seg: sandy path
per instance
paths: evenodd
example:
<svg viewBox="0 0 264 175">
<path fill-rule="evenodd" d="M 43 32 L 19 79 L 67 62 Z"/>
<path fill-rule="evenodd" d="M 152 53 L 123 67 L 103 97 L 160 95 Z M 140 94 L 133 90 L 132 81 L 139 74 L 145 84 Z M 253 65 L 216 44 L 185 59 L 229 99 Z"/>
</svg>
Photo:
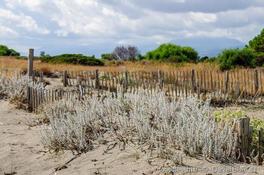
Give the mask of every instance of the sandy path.
<svg viewBox="0 0 264 175">
<path fill-rule="evenodd" d="M 26 125 L 34 116 L 25 112 L 14 109 L 14 107 L 5 101 L 0 101 L 0 158 L 0 174 L 7 173 L 15 172 L 18 174 L 32 175 L 39 174 L 50 174 L 56 165 L 60 164 L 59 159 L 53 158 L 47 154 L 43 153 L 43 148 L 40 141 L 40 128 L 36 127 L 30 128 Z M 61 157 L 61 161 L 65 158 Z"/>
<path fill-rule="evenodd" d="M 64 169 L 55 173 L 54 169 L 73 157 L 70 152 L 66 152 L 60 155 L 55 155 L 45 152 L 41 144 L 40 137 L 40 127 L 35 127 L 29 128 L 27 124 L 28 122 L 33 120 L 34 116 L 23 111 L 17 110 L 11 105 L 8 102 L 0 100 L 0 175 L 15 172 L 18 174 L 27 175 L 47 175 L 51 174 L 62 175 L 85 175 L 96 174 L 100 175 L 104 174 L 117 175 L 134 175 L 161 174 L 160 168 L 164 163 L 164 161 L 157 160 L 149 164 L 145 154 L 138 152 L 135 148 L 128 147 L 123 152 L 117 147 L 106 154 L 103 153 L 107 146 L 101 146 L 92 151 L 82 155 L 73 161 Z M 227 165 L 216 163 L 210 163 L 207 161 L 186 157 L 185 157 L 183 161 L 185 168 L 202 168 L 200 173 L 192 173 L 195 174 L 204 175 L 213 171 L 210 170 L 225 171 L 234 167 L 238 172 L 232 175 L 250 174 L 248 175 L 264 174 L 264 168 L 251 165 L 235 164 Z M 245 170 L 250 172 L 243 173 L 244 169 Z M 228 174 L 221 172 L 217 174 Z"/>
<path fill-rule="evenodd" d="M 95 150 L 81 156 L 69 164 L 67 169 L 54 173 L 54 169 L 60 165 L 61 165 L 73 157 L 73 156 L 70 152 L 66 152 L 60 155 L 56 155 L 46 153 L 41 144 L 40 137 L 40 127 L 33 127 L 31 128 L 26 124 L 33 120 L 34 115 L 16 109 L 6 101 L 0 101 L 0 174 L 16 172 L 18 174 L 29 175 L 44 174 L 42 175 L 55 174 L 71 175 L 84 174 L 105 174 L 107 171 L 107 174 L 141 174 L 143 173 L 150 174 L 151 170 L 156 170 L 155 166 L 148 165 L 147 162 L 137 161 L 137 153 L 129 148 L 128 151 L 119 152 L 118 148 L 111 151 L 107 154 L 102 155 L 107 146 L 101 146 Z"/>
</svg>

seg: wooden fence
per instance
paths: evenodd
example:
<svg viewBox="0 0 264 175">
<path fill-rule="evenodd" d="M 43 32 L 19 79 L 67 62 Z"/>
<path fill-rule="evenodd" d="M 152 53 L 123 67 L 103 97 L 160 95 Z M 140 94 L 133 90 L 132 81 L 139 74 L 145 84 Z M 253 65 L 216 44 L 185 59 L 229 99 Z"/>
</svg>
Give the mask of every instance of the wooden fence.
<svg viewBox="0 0 264 175">
<path fill-rule="evenodd" d="M 101 89 L 113 91 L 122 85 L 124 92 L 135 93 L 140 88 L 152 90 L 158 87 L 166 92 L 168 95 L 176 97 L 187 97 L 192 95 L 196 95 L 199 97 L 217 99 L 222 99 L 227 101 L 252 102 L 262 102 L 264 93 L 264 69 L 239 69 L 225 72 L 217 71 L 209 71 L 205 70 L 201 71 L 194 70 L 186 71 L 163 72 L 159 71 L 153 72 L 99 72 L 98 70 L 94 71 L 78 72 L 69 72 L 65 71 L 61 73 L 64 86 L 75 86 L 80 85 L 84 87 L 91 87 L 97 89 Z"/>
<path fill-rule="evenodd" d="M 133 72 L 129 71 L 119 72 L 88 71 L 76 72 L 69 72 L 65 71 L 56 73 L 56 76 L 49 77 L 49 81 L 52 81 L 61 77 L 62 82 L 62 86 L 80 86 L 84 89 L 88 88 L 89 89 L 104 90 L 117 93 L 117 92 L 128 93 L 137 93 L 141 88 L 149 91 L 155 93 L 156 89 L 158 88 L 163 91 L 169 96 L 177 98 L 181 98 L 191 96 L 196 96 L 201 99 L 210 98 L 214 101 L 218 102 L 247 103 L 260 103 L 264 101 L 264 69 L 238 69 L 224 72 L 219 71 L 195 70 L 179 70 L 163 72 L 162 71 L 150 72 L 142 72 L 144 71 Z M 21 76 L 22 72 L 18 70 L 0 69 L 0 75 L 3 77 Z M 32 78 L 37 81 L 42 81 L 46 78 L 42 72 L 33 72 Z"/>
</svg>

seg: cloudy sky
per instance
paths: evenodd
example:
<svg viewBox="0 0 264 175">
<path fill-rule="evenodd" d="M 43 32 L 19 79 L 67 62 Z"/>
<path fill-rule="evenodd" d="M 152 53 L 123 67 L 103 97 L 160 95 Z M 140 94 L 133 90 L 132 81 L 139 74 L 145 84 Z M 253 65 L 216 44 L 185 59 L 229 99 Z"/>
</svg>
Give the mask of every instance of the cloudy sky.
<svg viewBox="0 0 264 175">
<path fill-rule="evenodd" d="M 0 0 L 0 43 L 5 44 L 16 49 L 22 53 L 26 53 L 27 49 L 32 47 L 36 49 L 37 54 L 41 51 L 51 54 L 68 53 L 81 53 L 90 55 L 94 54 L 98 56 L 102 53 L 107 52 L 111 52 L 116 45 L 136 45 L 143 53 L 158 46 L 159 44 L 167 42 L 173 42 L 178 44 L 194 46 L 200 53 L 200 55 L 214 55 L 222 49 L 228 47 L 241 47 L 260 31 L 264 26 L 264 0 Z"/>
</svg>

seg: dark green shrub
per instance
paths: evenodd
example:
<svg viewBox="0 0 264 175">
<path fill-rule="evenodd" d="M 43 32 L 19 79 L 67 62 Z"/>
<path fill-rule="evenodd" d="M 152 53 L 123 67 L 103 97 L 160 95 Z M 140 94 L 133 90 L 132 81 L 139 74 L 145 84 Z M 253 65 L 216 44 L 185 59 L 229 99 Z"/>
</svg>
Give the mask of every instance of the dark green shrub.
<svg viewBox="0 0 264 175">
<path fill-rule="evenodd" d="M 264 29 L 262 29 L 261 33 L 255 37 L 250 41 L 249 42 L 249 47 L 256 51 L 257 52 L 264 52 Z"/>
<path fill-rule="evenodd" d="M 227 49 L 225 50 L 218 56 L 218 60 L 220 64 L 220 69 L 222 70 L 226 70 L 234 68 L 238 66 L 248 67 L 252 68 L 255 67 L 255 61 L 256 56 L 254 51 L 253 50 L 248 48 L 243 48 L 245 49 Z"/>
<path fill-rule="evenodd" d="M 51 56 L 46 56 L 41 58 L 41 59 L 43 62 L 52 63 L 59 63 L 76 64 L 84 65 L 95 66 L 102 66 L 105 64 L 100 60 L 95 58 L 95 56 L 85 56 L 81 54 L 61 54 L 63 55 Z"/>
<path fill-rule="evenodd" d="M 137 58 L 137 60 L 144 60 L 145 58 L 143 55 L 139 54 Z"/>
<path fill-rule="evenodd" d="M 264 66 L 264 52 L 259 52 L 261 53 L 256 53 L 256 62 L 255 60 L 256 66 Z"/>
<path fill-rule="evenodd" d="M 113 60 L 114 60 L 114 59 L 111 53 L 104 53 L 106 54 L 101 54 L 101 59 L 110 61 Z"/>
<path fill-rule="evenodd" d="M 11 49 L 4 45 L 0 45 L 0 56 L 20 56 L 20 53 L 19 53 L 13 49 Z"/>
<path fill-rule="evenodd" d="M 169 43 L 170 44 L 163 44 L 161 45 L 156 49 L 147 53 L 146 55 L 146 59 L 153 60 L 158 60 L 174 62 L 196 62 L 198 58 L 198 54 L 193 48 L 189 47 L 184 47 Z"/>
<path fill-rule="evenodd" d="M 209 58 L 208 56 L 204 56 L 200 58 L 199 61 L 200 62 L 206 62 L 210 59 Z"/>
</svg>

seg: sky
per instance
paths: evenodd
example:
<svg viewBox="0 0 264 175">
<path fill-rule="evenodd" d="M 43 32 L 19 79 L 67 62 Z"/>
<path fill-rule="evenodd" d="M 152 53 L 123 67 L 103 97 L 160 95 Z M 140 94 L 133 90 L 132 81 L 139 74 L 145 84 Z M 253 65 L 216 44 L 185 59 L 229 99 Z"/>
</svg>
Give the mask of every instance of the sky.
<svg viewBox="0 0 264 175">
<path fill-rule="evenodd" d="M 163 43 L 171 42 L 176 44 L 192 46 L 199 52 L 201 56 L 207 55 L 212 56 L 217 54 L 225 48 L 233 48 L 242 47 L 251 39 L 259 33 L 264 26 L 264 0 L 0 0 L 0 43 L 16 49 L 24 55 L 26 55 L 29 48 L 34 48 L 36 55 L 43 51 L 48 54 L 53 55 L 63 53 L 79 53 L 100 56 L 100 54 L 110 52 L 118 45 L 134 45 L 138 47 L 142 54 L 157 47 Z"/>
</svg>

